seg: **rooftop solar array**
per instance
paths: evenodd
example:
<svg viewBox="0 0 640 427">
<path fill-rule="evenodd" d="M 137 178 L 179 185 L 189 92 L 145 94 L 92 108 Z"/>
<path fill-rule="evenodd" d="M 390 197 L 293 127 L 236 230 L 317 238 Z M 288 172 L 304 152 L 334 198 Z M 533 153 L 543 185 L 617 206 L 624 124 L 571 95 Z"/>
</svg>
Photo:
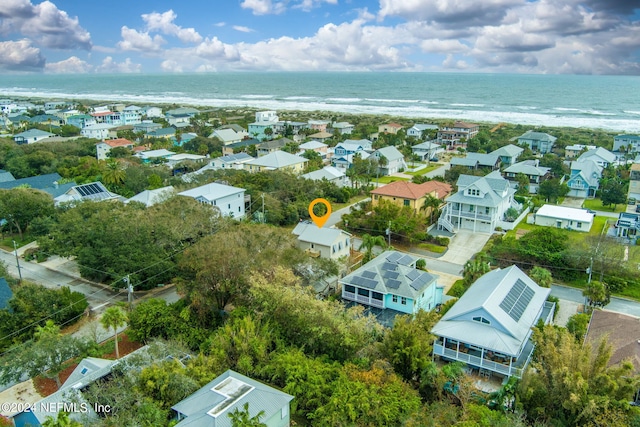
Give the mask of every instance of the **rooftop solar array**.
<svg viewBox="0 0 640 427">
<path fill-rule="evenodd" d="M 375 289 L 378 283 L 377 281 L 369 279 L 362 277 L 356 276 L 351 279 L 351 283 L 357 286 L 365 287 L 371 289 Z"/>
<path fill-rule="evenodd" d="M 519 278 L 499 305 L 514 321 L 518 322 L 531 300 L 536 293 Z"/>
<path fill-rule="evenodd" d="M 381 267 L 383 271 L 395 271 L 398 265 L 390 262 L 384 262 Z"/>
<path fill-rule="evenodd" d="M 103 187 L 102 187 L 96 183 L 87 184 L 76 186 L 76 189 L 81 196 L 86 197 L 93 196 L 104 192 L 107 190 Z"/>
<path fill-rule="evenodd" d="M 397 262 L 399 264 L 407 266 L 412 264 L 414 260 L 414 258 L 408 255 L 405 255 L 401 257 Z"/>
<path fill-rule="evenodd" d="M 386 283 L 387 287 L 393 289 L 398 289 L 401 284 L 401 282 L 397 280 L 390 279 L 386 281 Z"/>
<path fill-rule="evenodd" d="M 426 284 L 430 282 L 432 276 L 427 273 L 422 273 L 415 279 L 410 283 L 410 286 L 414 289 L 418 291 L 423 288 Z"/>
<path fill-rule="evenodd" d="M 392 262 L 397 262 L 398 259 L 402 258 L 402 254 L 401 254 L 397 252 L 393 252 L 393 253 L 386 257 L 387 261 Z"/>
<path fill-rule="evenodd" d="M 362 274 L 362 276 L 368 279 L 373 279 L 376 277 L 377 273 L 372 271 L 364 271 Z"/>
<path fill-rule="evenodd" d="M 417 270 L 412 270 L 406 275 L 408 278 L 408 279 L 413 281 L 414 280 L 421 275 L 421 272 Z"/>
<path fill-rule="evenodd" d="M 396 279 L 399 277 L 399 273 L 394 271 L 386 271 L 383 277 L 386 279 Z"/>
</svg>

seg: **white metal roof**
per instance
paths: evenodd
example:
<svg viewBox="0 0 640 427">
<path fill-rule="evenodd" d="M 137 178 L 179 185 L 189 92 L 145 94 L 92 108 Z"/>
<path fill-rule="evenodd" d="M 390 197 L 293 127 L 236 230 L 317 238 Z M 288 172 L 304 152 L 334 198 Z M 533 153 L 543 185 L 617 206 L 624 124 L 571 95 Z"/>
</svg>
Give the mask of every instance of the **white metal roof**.
<svg viewBox="0 0 640 427">
<path fill-rule="evenodd" d="M 546 204 L 541 207 L 535 214 L 539 216 L 584 222 L 592 222 L 594 217 L 594 213 L 589 213 L 587 210 Z"/>
</svg>

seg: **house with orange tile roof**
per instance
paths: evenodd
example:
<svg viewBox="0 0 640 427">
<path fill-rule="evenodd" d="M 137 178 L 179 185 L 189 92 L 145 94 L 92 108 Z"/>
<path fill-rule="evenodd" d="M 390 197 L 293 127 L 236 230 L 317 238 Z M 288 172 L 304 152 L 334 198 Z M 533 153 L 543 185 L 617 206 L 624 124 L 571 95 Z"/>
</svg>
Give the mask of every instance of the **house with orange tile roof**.
<svg viewBox="0 0 640 427">
<path fill-rule="evenodd" d="M 379 133 L 397 134 L 402 128 L 403 130 L 403 126 L 397 123 L 389 123 L 385 124 L 379 125 L 378 130 Z"/>
<path fill-rule="evenodd" d="M 375 189 L 370 192 L 372 199 L 372 206 L 375 207 L 383 200 L 399 206 L 411 208 L 416 214 L 420 214 L 426 216 L 430 215 L 430 209 L 420 210 L 424 204 L 425 197 L 430 196 L 435 197 L 443 201 L 452 192 L 452 188 L 450 184 L 437 181 L 429 181 L 421 184 L 417 184 L 406 181 L 397 181 Z"/>
<path fill-rule="evenodd" d="M 122 147 L 132 149 L 133 151 L 134 143 L 124 138 L 116 138 L 118 139 L 105 140 L 97 144 L 96 143 L 97 157 L 98 160 L 106 160 L 111 149 L 118 147 Z"/>
</svg>

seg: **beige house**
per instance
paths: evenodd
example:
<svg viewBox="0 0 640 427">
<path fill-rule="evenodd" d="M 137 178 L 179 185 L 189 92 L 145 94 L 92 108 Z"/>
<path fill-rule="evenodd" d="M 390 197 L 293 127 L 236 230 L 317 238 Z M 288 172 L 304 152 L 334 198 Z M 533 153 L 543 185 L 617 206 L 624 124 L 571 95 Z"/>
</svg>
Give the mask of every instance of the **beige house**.
<svg viewBox="0 0 640 427">
<path fill-rule="evenodd" d="M 378 130 L 379 133 L 397 134 L 402 128 L 403 130 L 403 126 L 397 123 L 389 123 L 387 124 L 379 125 Z"/>
<path fill-rule="evenodd" d="M 310 256 L 336 260 L 350 255 L 351 241 L 350 242 L 351 234 L 336 228 L 322 228 L 318 227 L 310 221 L 303 221 L 298 224 L 292 232 L 298 239 L 298 247 Z"/>
<path fill-rule="evenodd" d="M 430 210 L 421 210 L 426 196 L 430 195 L 443 201 L 452 191 L 451 185 L 437 181 L 429 181 L 422 184 L 415 184 L 411 182 L 403 181 L 397 181 L 370 191 L 372 199 L 372 206 L 375 207 L 383 200 L 399 206 L 411 208 L 416 214 L 430 215 Z"/>
<path fill-rule="evenodd" d="M 276 170 L 282 170 L 289 171 L 295 174 L 299 174 L 303 172 L 308 161 L 306 158 L 285 152 L 281 151 L 277 151 L 244 163 L 244 169 L 250 172 L 256 172 Z"/>
<path fill-rule="evenodd" d="M 640 163 L 635 163 L 631 165 L 630 172 L 630 178 L 628 194 L 628 198 L 635 198 L 636 200 L 640 200 Z"/>
</svg>

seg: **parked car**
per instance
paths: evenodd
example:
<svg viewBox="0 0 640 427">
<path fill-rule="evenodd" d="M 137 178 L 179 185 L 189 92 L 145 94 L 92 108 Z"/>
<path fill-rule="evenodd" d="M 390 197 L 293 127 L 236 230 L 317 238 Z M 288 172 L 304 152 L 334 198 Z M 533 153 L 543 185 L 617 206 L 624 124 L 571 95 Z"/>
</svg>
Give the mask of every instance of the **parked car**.
<svg viewBox="0 0 640 427">
<path fill-rule="evenodd" d="M 637 205 L 636 208 L 636 213 L 640 213 L 640 205 Z"/>
<path fill-rule="evenodd" d="M 628 204 L 631 205 L 635 205 L 636 203 L 636 199 L 634 198 L 629 198 L 628 200 Z"/>
</svg>

